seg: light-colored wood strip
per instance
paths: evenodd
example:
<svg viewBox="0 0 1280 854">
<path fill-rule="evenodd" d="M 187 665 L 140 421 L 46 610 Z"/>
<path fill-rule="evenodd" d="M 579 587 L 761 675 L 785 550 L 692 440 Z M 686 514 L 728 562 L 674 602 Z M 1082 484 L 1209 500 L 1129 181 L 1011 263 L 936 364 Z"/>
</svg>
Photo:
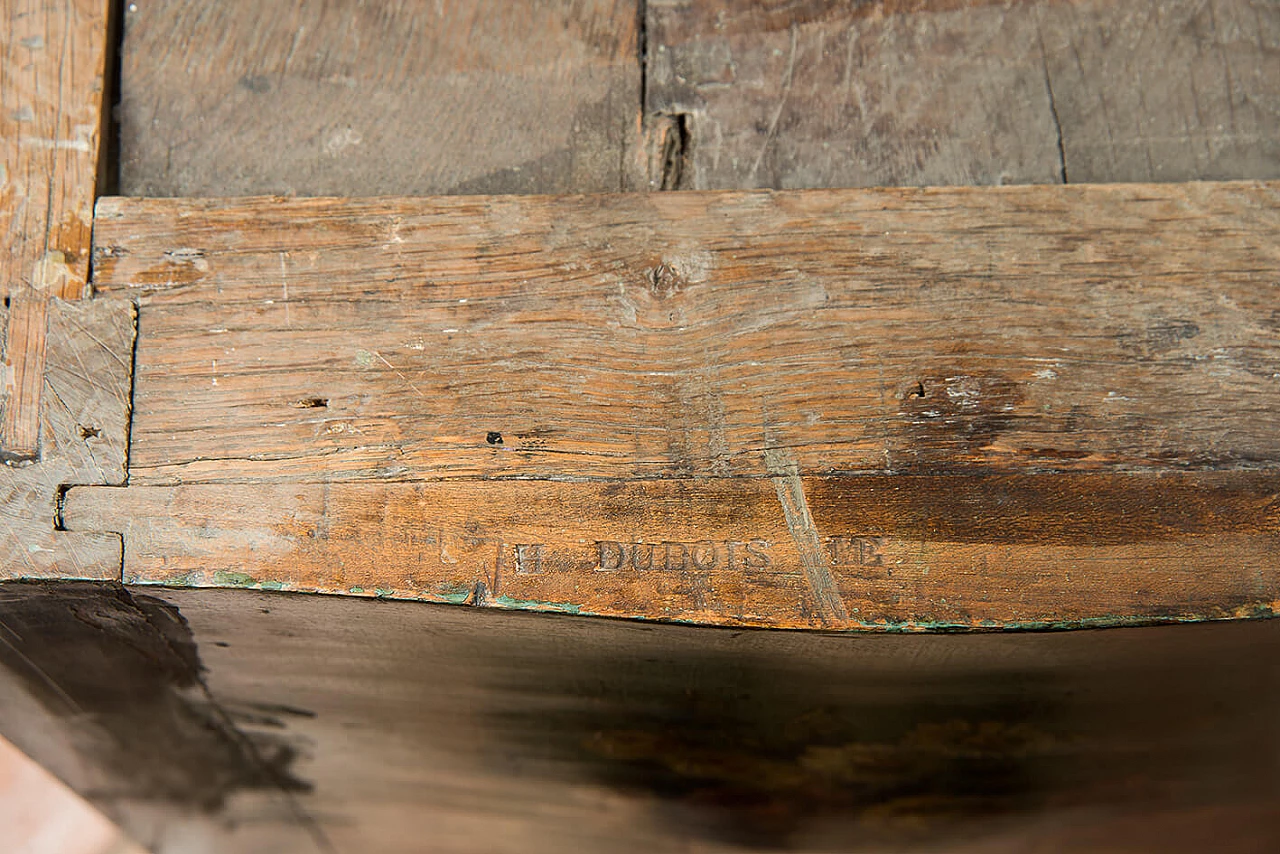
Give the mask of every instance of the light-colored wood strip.
<svg viewBox="0 0 1280 854">
<path fill-rule="evenodd" d="M 42 295 L 25 293 L 12 298 L 5 341 L 5 387 L 6 395 L 0 429 L 0 456 L 9 462 L 34 460 L 39 453 L 40 401 L 44 378 L 48 299 Z"/>
<path fill-rule="evenodd" d="M 1274 183 L 683 194 L 614 197 L 220 201 L 104 199 L 99 205 L 96 287 L 141 300 L 131 480 L 135 484 L 468 477 L 585 478 L 768 476 L 765 451 L 786 447 L 801 472 L 1266 469 L 1280 462 L 1280 322 L 1276 316 L 1280 190 Z"/>
<path fill-rule="evenodd" d="M 788 478 L 789 497 L 770 479 L 728 478 L 601 484 L 511 483 L 202 485 L 176 487 L 72 488 L 65 499 L 64 518 L 69 530 L 122 532 L 126 582 L 316 591 L 717 624 L 815 628 L 1031 627 L 1102 624 L 1266 614 L 1280 601 L 1280 480 L 1234 472 L 1192 475 L 863 476 Z"/>
<path fill-rule="evenodd" d="M 105 69 L 107 0 L 3 0 L 0 4 L 0 148 L 0 288 L 11 307 L 5 354 L 7 395 L 0 427 L 0 455 L 9 460 L 33 460 L 40 455 L 39 434 L 45 366 L 45 328 L 48 298 L 79 299 L 87 287 Z"/>
<path fill-rule="evenodd" d="M 5 251 L 0 252 L 0 284 L 8 294 L 26 286 L 54 297 L 79 298 L 87 281 L 93 204 L 96 177 L 105 55 L 106 0 L 5 0 L 1 5 L 0 59 L 0 237 Z"/>
</svg>

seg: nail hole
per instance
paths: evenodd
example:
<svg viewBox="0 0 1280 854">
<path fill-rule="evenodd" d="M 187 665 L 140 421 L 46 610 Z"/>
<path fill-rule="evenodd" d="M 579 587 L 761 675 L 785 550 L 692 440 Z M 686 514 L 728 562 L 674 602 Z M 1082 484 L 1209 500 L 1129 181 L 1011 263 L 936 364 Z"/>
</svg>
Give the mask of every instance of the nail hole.
<svg viewBox="0 0 1280 854">
<path fill-rule="evenodd" d="M 4 299 L 4 307 L 7 309 L 11 306 L 11 297 L 7 296 Z"/>
<path fill-rule="evenodd" d="M 82 439 L 95 438 L 99 437 L 101 432 L 99 428 L 91 426 L 86 426 L 82 425 L 78 427 L 79 434 Z"/>
<path fill-rule="evenodd" d="M 503 438 L 501 433 L 494 431 L 489 431 L 486 436 L 486 442 L 491 445 L 498 445 L 503 444 Z"/>
<path fill-rule="evenodd" d="M 294 408 L 305 409 L 327 408 L 329 401 L 327 399 L 316 397 L 304 398 L 296 401 L 291 404 Z"/>
</svg>

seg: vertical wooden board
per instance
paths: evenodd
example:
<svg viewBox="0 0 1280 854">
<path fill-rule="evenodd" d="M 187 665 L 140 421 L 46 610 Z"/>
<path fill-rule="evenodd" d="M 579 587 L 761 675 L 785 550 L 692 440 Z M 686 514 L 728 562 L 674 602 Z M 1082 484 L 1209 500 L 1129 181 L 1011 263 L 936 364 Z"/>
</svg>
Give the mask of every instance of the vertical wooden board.
<svg viewBox="0 0 1280 854">
<path fill-rule="evenodd" d="M 1275 46 L 1280 7 L 1264 0 L 1168 0 L 1140 4 L 1085 0 L 896 0 L 858 4 L 679 0 L 650 0 L 648 7 L 647 119 L 660 133 L 668 116 L 680 116 L 684 126 L 682 186 L 706 189 L 1130 181 L 1271 177 L 1280 173 L 1280 67 Z M 661 156 L 650 169 L 651 185 L 663 183 Z"/>
<path fill-rule="evenodd" d="M 128 5 L 123 56 L 121 120 L 121 191 L 129 195 L 193 196 L 265 193 L 368 195 L 390 194 L 620 191 L 637 186 L 640 162 L 635 149 L 640 119 L 637 9 L 634 0 L 486 0 L 462 3 L 396 1 L 376 4 L 306 0 L 266 4 L 253 0 L 216 3 L 162 0 Z"/>
<path fill-rule="evenodd" d="M 20 293 L 6 302 L 10 302 L 4 340 L 4 384 L 3 415 L 0 419 L 0 458 L 6 462 L 23 462 L 35 459 L 39 452 L 41 404 L 41 393 L 44 381 L 49 300 L 43 294 Z"/>
<path fill-rule="evenodd" d="M 9 295 L 26 286 L 49 296 L 78 299 L 87 281 L 93 205 L 98 156 L 105 53 L 107 0 L 3 0 L 0 4 L 0 289 Z"/>
<path fill-rule="evenodd" d="M 1212 180 L 1280 175 L 1280 4 L 1269 0 L 1209 0 L 1136 3 L 1093 1 L 1046 3 L 1040 17 L 1046 55 L 1046 72 L 1052 82 L 1057 115 L 1061 125 L 1067 177 L 1072 182 Z"/>
</svg>

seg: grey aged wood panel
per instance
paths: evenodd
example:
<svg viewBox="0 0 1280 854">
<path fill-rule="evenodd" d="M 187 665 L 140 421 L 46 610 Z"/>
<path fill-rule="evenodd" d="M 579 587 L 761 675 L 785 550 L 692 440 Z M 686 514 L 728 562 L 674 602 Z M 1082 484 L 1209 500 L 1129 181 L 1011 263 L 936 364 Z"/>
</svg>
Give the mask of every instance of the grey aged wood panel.
<svg viewBox="0 0 1280 854">
<path fill-rule="evenodd" d="M 472 2 L 326 2 L 322 0 L 198 2 L 158 0 L 127 5 L 123 68 L 121 192 L 128 195 L 230 195 L 264 193 L 368 195 L 390 194 L 620 191 L 637 186 L 641 165 L 636 147 L 640 118 L 637 12 L 634 0 L 476 0 Z"/>
<path fill-rule="evenodd" d="M 1190 180 L 1280 177 L 1280 5 L 1266 0 L 1154 0 L 1138 3 L 1085 0 L 894 0 L 855 3 L 778 1 L 717 3 L 700 0 L 651 0 L 648 4 L 646 106 L 650 116 L 680 116 L 686 133 L 681 185 L 704 189 Z"/>
</svg>

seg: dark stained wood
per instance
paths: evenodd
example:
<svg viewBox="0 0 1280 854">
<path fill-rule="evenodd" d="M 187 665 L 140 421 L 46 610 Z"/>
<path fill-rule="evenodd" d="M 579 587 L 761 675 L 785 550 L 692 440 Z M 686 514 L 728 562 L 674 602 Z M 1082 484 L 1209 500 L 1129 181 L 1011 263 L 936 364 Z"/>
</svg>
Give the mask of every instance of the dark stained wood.
<svg viewBox="0 0 1280 854">
<path fill-rule="evenodd" d="M 1268 851 L 1273 841 L 1280 782 L 1275 666 L 1280 659 L 1280 621 L 1060 633 L 857 637 L 649 625 L 423 605 L 236 591 L 78 589 L 12 584 L 0 588 L 0 620 L 21 632 L 0 645 L 0 729 L 114 816 L 157 853 L 311 854 L 328 852 L 798 851 Z"/>
<path fill-rule="evenodd" d="M 70 530 L 120 532 L 129 582 L 308 590 L 733 625 L 848 628 L 1039 627 L 1267 615 L 1280 597 L 1276 558 L 1279 368 L 1273 295 L 1280 216 L 1276 184 L 1232 183 L 541 198 L 184 201 L 109 199 L 99 203 L 94 283 L 106 297 L 136 297 L 139 315 L 129 488 L 70 490 L 62 517 Z"/>
<path fill-rule="evenodd" d="M 479 2 L 352 2 L 235 0 L 211 4 L 166 0 L 128 5 L 123 53 L 121 191 L 128 195 L 192 196 L 273 193 L 368 195 L 400 194 L 617 191 L 639 187 L 643 180 L 637 7 L 634 0 L 483 0 Z"/>
<path fill-rule="evenodd" d="M 646 109 L 649 116 L 681 116 L 688 129 L 683 185 L 701 189 L 1143 181 L 1280 177 L 1280 7 L 1267 0 L 1172 0 L 1124 4 L 1105 0 L 870 0 L 859 2 L 649 0 L 647 30 Z"/>
</svg>

